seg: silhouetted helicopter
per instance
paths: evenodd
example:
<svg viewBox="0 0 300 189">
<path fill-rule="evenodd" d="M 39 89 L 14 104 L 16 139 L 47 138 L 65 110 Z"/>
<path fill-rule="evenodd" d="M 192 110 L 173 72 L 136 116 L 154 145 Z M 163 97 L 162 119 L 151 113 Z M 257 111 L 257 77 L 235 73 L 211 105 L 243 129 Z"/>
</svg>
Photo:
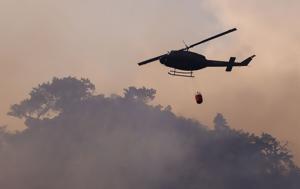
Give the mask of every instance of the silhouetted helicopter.
<svg viewBox="0 0 300 189">
<path fill-rule="evenodd" d="M 167 73 L 174 76 L 193 77 L 193 71 L 208 67 L 226 67 L 226 72 L 230 72 L 234 66 L 247 66 L 256 55 L 251 56 L 243 61 L 241 62 L 235 62 L 236 57 L 232 57 L 227 61 L 207 60 L 203 55 L 193 52 L 189 51 L 189 49 L 201 44 L 209 41 L 237 30 L 238 29 L 234 28 L 229 30 L 201 41 L 192 45 L 188 46 L 185 44 L 186 47 L 178 50 L 173 50 L 167 53 L 138 63 L 138 65 L 142 65 L 150 63 L 159 60 L 161 64 L 174 69 Z M 181 70 L 177 71 L 176 69 Z"/>
</svg>

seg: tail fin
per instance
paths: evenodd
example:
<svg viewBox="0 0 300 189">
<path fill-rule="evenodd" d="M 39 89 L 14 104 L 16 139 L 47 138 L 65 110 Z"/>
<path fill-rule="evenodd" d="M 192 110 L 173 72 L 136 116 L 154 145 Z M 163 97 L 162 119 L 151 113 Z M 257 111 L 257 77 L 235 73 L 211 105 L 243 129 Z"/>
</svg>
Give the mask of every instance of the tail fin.
<svg viewBox="0 0 300 189">
<path fill-rule="evenodd" d="M 231 72 L 232 69 L 234 65 L 236 57 L 231 57 L 229 60 L 229 61 L 227 65 L 226 70 L 227 72 Z"/>
<path fill-rule="evenodd" d="M 256 55 L 254 55 L 250 57 L 241 62 L 242 67 L 243 66 L 247 66 L 252 60 Z"/>
</svg>

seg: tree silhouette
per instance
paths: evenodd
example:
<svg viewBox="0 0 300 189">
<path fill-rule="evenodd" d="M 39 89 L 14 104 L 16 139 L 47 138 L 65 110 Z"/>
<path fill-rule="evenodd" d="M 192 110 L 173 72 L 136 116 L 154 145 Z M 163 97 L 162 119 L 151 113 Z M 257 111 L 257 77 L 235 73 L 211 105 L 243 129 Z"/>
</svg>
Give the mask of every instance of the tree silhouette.
<svg viewBox="0 0 300 189">
<path fill-rule="evenodd" d="M 124 90 L 124 98 L 127 99 L 137 100 L 142 102 L 146 103 L 153 100 L 155 98 L 156 90 L 152 89 L 148 89 L 144 87 L 140 88 L 132 87 L 132 86 Z"/>
<path fill-rule="evenodd" d="M 16 104 L 11 107 L 11 111 L 8 113 L 9 115 L 21 118 L 39 118 L 50 115 L 52 113 L 64 111 L 68 110 L 73 104 L 81 100 L 88 99 L 93 93 L 96 87 L 87 79 L 83 79 L 79 80 L 73 77 L 67 77 L 62 79 L 54 78 L 51 83 L 44 83 L 35 88 L 33 88 L 29 95 L 31 98 L 23 100 L 20 104 Z"/>
<path fill-rule="evenodd" d="M 0 129 L 0 168 L 0 188 L 7 188 L 79 188 L 170 188 L 177 189 L 182 188 L 233 189 L 237 188 L 280 189 L 298 189 L 300 185 L 300 173 L 298 168 L 294 163 L 286 144 L 282 144 L 274 137 L 266 133 L 259 136 L 242 131 L 231 129 L 222 114 L 217 114 L 214 120 L 215 129 L 211 130 L 194 120 L 179 117 L 171 112 L 171 107 L 153 106 L 146 104 L 155 98 L 156 91 L 152 89 L 130 87 L 124 90 L 123 96 L 115 95 L 107 96 L 94 94 L 95 86 L 88 80 L 68 77 L 63 79 L 55 78 L 51 82 L 42 84 L 32 90 L 29 97 L 18 104 L 13 105 L 9 114 L 16 117 L 24 118 L 27 127 L 24 131 L 16 133 L 7 133 L 4 129 Z"/>
<path fill-rule="evenodd" d="M 220 131 L 226 130 L 230 129 L 229 128 L 228 124 L 226 120 L 221 113 L 219 113 L 215 116 L 214 121 L 214 125 L 215 123 L 214 128 L 217 130 L 222 130 Z"/>
</svg>

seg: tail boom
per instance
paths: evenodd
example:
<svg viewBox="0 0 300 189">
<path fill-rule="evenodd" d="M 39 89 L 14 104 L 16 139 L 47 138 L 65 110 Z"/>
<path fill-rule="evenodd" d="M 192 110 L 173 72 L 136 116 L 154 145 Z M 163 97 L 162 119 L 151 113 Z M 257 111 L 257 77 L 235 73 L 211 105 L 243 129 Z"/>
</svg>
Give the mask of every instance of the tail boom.
<svg viewBox="0 0 300 189">
<path fill-rule="evenodd" d="M 226 71 L 228 72 L 232 71 L 233 67 L 238 66 L 248 66 L 249 64 L 255 56 L 254 54 L 253 56 L 251 56 L 241 62 L 235 62 L 236 58 L 234 57 L 232 57 L 228 60 L 230 61 L 224 61 L 208 60 L 207 68 L 208 67 L 226 67 Z"/>
</svg>

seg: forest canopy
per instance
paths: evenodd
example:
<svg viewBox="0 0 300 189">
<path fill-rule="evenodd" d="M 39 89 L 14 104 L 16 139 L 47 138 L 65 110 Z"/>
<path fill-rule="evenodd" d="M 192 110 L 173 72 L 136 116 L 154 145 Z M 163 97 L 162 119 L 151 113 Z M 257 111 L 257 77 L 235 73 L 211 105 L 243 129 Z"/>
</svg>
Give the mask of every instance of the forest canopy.
<svg viewBox="0 0 300 189">
<path fill-rule="evenodd" d="M 179 188 L 228 189 L 242 188 L 271 189 L 298 189 L 300 185 L 300 171 L 293 161 L 292 156 L 286 145 L 281 143 L 274 137 L 264 132 L 260 136 L 243 131 L 231 129 L 223 115 L 218 113 L 214 120 L 214 128 L 211 129 L 194 120 L 178 116 L 173 113 L 170 106 L 165 107 L 152 105 L 148 103 L 155 99 L 156 89 L 129 87 L 124 89 L 124 94 L 107 96 L 100 94 L 95 94 L 95 86 L 87 79 L 78 79 L 73 76 L 63 78 L 54 78 L 49 82 L 43 83 L 32 89 L 27 99 L 11 106 L 9 115 L 25 120 L 26 130 L 14 133 L 8 133 L 4 128 L 0 129 L 0 187 L 9 189 L 20 188 L 28 189 L 37 188 L 70 188 L 74 189 L 91 188 L 104 188 L 108 189 L 123 188 L 155 188 L 160 189 L 171 188 L 175 189 Z"/>
</svg>

